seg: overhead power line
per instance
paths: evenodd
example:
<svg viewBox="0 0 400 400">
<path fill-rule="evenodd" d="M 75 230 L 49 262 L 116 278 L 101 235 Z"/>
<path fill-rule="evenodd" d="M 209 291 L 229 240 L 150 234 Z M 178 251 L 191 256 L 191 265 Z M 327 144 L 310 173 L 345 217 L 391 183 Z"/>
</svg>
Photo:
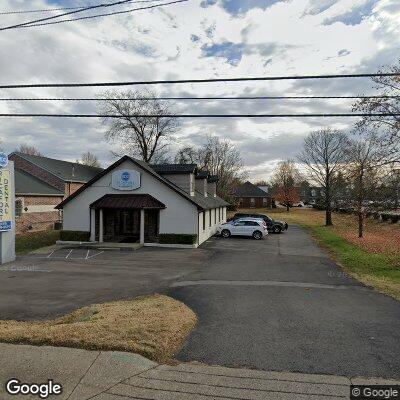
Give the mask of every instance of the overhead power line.
<svg viewBox="0 0 400 400">
<path fill-rule="evenodd" d="M 362 74 L 338 74 L 316 75 L 304 75 L 282 76 L 253 77 L 233 78 L 220 78 L 198 79 L 170 80 L 138 81 L 114 82 L 73 83 L 58 83 L 36 84 L 24 84 L 0 85 L 0 89 L 31 88 L 74 87 L 99 87 L 132 86 L 147 85 L 170 84 L 195 83 L 237 82 L 260 81 L 294 80 L 323 79 L 359 78 L 381 77 L 400 76 L 400 73 L 364 73 Z M 189 0 L 179 0 L 176 2 L 187 1 Z M 169 5 L 173 3 L 165 3 Z"/>
<path fill-rule="evenodd" d="M 25 14 L 32 13 L 42 13 L 58 11 L 71 10 L 80 10 L 86 8 L 85 6 L 76 6 L 74 7 L 63 7 L 47 9 L 24 10 L 6 11 L 0 12 L 0 15 Z M 133 2 L 137 3 L 148 2 L 153 2 L 157 0 L 130 0 L 126 3 Z"/>
<path fill-rule="evenodd" d="M 36 114 L 18 114 L 2 113 L 0 117 L 31 117 L 66 118 L 297 118 L 320 117 L 367 117 L 378 116 L 382 117 L 387 116 L 389 117 L 400 116 L 400 113 L 337 113 L 291 114 L 171 114 L 149 115 L 144 114 L 136 115 L 127 115 L 121 116 L 113 114 Z"/>
<path fill-rule="evenodd" d="M 80 8 L 77 10 L 71 11 L 53 16 L 46 17 L 17 24 L 9 26 L 2 28 L 0 28 L 0 30 L 5 30 L 22 27 L 28 25 L 35 24 L 41 22 L 50 20 L 58 18 L 65 16 L 74 14 L 94 9 L 114 6 L 119 5 L 123 5 L 123 4 L 131 2 L 133 0 L 120 0 L 120 1 L 112 3 L 104 3 L 87 7 Z"/>
<path fill-rule="evenodd" d="M 137 11 L 156 8 L 173 4 L 186 2 L 190 0 L 178 0 L 172 1 L 165 3 L 161 3 L 144 7 L 135 8 L 133 9 L 115 12 L 99 14 L 76 18 L 63 20 L 59 20 L 54 22 L 46 22 L 36 23 L 38 22 L 61 17 L 62 16 L 68 15 L 84 11 L 95 8 L 102 7 L 108 7 L 112 6 L 119 5 L 130 2 L 132 0 L 126 0 L 104 5 L 99 5 L 74 11 L 68 13 L 60 14 L 56 16 L 49 17 L 10 26 L 2 28 L 0 28 L 0 31 L 13 29 L 34 27 L 57 24 L 66 22 L 70 22 L 89 19 L 121 14 Z"/>
<path fill-rule="evenodd" d="M 48 98 L 0 98 L 0 101 L 112 101 L 116 100 L 127 101 L 136 101 L 172 100 L 182 101 L 187 100 L 276 100 L 317 99 L 389 99 L 400 98 L 400 96 L 392 95 L 361 95 L 359 96 L 197 96 L 169 97 L 148 97 L 126 98 Z"/>
</svg>

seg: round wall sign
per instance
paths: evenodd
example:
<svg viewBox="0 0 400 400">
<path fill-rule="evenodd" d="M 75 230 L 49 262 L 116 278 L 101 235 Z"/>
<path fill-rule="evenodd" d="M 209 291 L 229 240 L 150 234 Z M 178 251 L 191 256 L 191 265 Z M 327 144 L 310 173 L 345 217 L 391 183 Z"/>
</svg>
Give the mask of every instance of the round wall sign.
<svg viewBox="0 0 400 400">
<path fill-rule="evenodd" d="M 0 152 L 0 167 L 6 167 L 8 164 L 8 160 L 9 162 L 7 154 L 3 152 Z"/>
<path fill-rule="evenodd" d="M 130 176 L 129 172 L 123 172 L 121 175 L 121 179 L 124 181 L 129 181 L 130 177 Z"/>
</svg>

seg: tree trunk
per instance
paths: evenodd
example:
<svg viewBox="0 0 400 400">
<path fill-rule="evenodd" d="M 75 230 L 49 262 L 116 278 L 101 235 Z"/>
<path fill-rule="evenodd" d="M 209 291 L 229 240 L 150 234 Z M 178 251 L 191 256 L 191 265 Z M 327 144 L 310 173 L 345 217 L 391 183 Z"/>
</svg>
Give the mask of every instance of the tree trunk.
<svg viewBox="0 0 400 400">
<path fill-rule="evenodd" d="M 325 225 L 328 226 L 332 226 L 333 224 L 332 220 L 331 203 L 331 195 L 330 190 L 331 192 L 330 179 L 330 173 L 328 169 L 326 170 L 325 187 L 325 197 L 326 217 L 326 221 Z"/>
<path fill-rule="evenodd" d="M 290 210 L 289 204 L 287 202 L 286 207 L 287 212 L 291 211 Z"/>
<path fill-rule="evenodd" d="M 332 213 L 330 209 L 328 211 L 328 206 L 326 209 L 326 226 L 331 226 L 333 225 L 332 218 Z"/>
<path fill-rule="evenodd" d="M 361 238 L 363 237 L 363 227 L 364 219 L 363 210 L 364 209 L 360 208 L 358 214 L 358 237 Z"/>
</svg>

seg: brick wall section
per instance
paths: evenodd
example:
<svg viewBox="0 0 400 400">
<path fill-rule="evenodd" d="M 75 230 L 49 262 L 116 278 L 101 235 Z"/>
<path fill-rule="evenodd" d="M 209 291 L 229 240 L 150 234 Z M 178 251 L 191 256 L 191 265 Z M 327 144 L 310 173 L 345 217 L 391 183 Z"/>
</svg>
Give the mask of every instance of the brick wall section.
<svg viewBox="0 0 400 400">
<path fill-rule="evenodd" d="M 15 167 L 20 169 L 44 181 L 50 185 L 60 190 L 60 191 L 64 191 L 64 181 L 56 176 L 35 165 L 16 154 L 11 154 L 10 159 L 15 162 Z"/>
<path fill-rule="evenodd" d="M 23 208 L 28 207 L 28 212 L 23 211 L 22 215 L 16 218 L 16 233 L 19 234 L 31 231 L 38 231 L 52 229 L 54 228 L 54 223 L 60 221 L 60 214 L 58 210 L 41 212 L 29 212 L 29 206 L 44 205 L 48 205 L 55 206 L 62 201 L 62 196 L 18 196 L 17 194 L 16 199 L 23 199 Z"/>
<path fill-rule="evenodd" d="M 24 206 L 35 205 L 53 205 L 55 206 L 61 202 L 63 198 L 59 196 L 18 196 L 17 194 L 16 198 L 23 198 L 23 200 Z"/>
<path fill-rule="evenodd" d="M 65 185 L 65 198 L 72 194 L 82 186 L 84 185 L 83 183 L 73 182 L 66 182 Z"/>
<path fill-rule="evenodd" d="M 251 197 L 243 197 L 242 200 L 239 205 L 238 208 L 259 208 L 268 207 L 268 208 L 272 207 L 272 198 L 267 196 L 265 197 L 267 201 L 266 205 L 263 201 L 263 197 L 257 197 L 253 198 L 255 199 L 254 205 L 252 205 L 250 198 Z M 236 200 L 239 200 L 240 198 L 236 198 Z"/>
<path fill-rule="evenodd" d="M 18 234 L 35 231 L 49 230 L 54 228 L 54 223 L 60 221 L 59 212 L 55 211 L 53 212 L 27 213 L 23 214 L 22 216 L 17 218 L 16 223 L 16 234 Z M 33 229 L 29 229 L 30 226 Z"/>
</svg>

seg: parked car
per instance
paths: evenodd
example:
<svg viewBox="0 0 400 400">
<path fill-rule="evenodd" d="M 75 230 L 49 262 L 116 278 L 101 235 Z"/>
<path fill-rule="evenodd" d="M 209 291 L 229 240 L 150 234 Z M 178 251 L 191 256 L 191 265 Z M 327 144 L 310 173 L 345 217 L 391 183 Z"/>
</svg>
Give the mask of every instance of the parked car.
<svg viewBox="0 0 400 400">
<path fill-rule="evenodd" d="M 264 221 L 260 219 L 256 218 L 242 218 L 234 221 L 230 221 L 221 225 L 220 226 L 217 231 L 222 237 L 227 238 L 231 236 L 248 236 L 252 237 L 257 240 L 261 239 L 268 234 L 268 230 L 266 225 Z"/>
<path fill-rule="evenodd" d="M 264 214 L 260 214 L 240 213 L 236 213 L 233 218 L 233 220 L 236 220 L 242 218 L 260 218 L 266 222 L 267 228 L 269 232 L 278 233 L 280 233 L 288 229 L 288 225 L 286 222 L 282 221 L 275 220 L 272 218 Z"/>
</svg>

